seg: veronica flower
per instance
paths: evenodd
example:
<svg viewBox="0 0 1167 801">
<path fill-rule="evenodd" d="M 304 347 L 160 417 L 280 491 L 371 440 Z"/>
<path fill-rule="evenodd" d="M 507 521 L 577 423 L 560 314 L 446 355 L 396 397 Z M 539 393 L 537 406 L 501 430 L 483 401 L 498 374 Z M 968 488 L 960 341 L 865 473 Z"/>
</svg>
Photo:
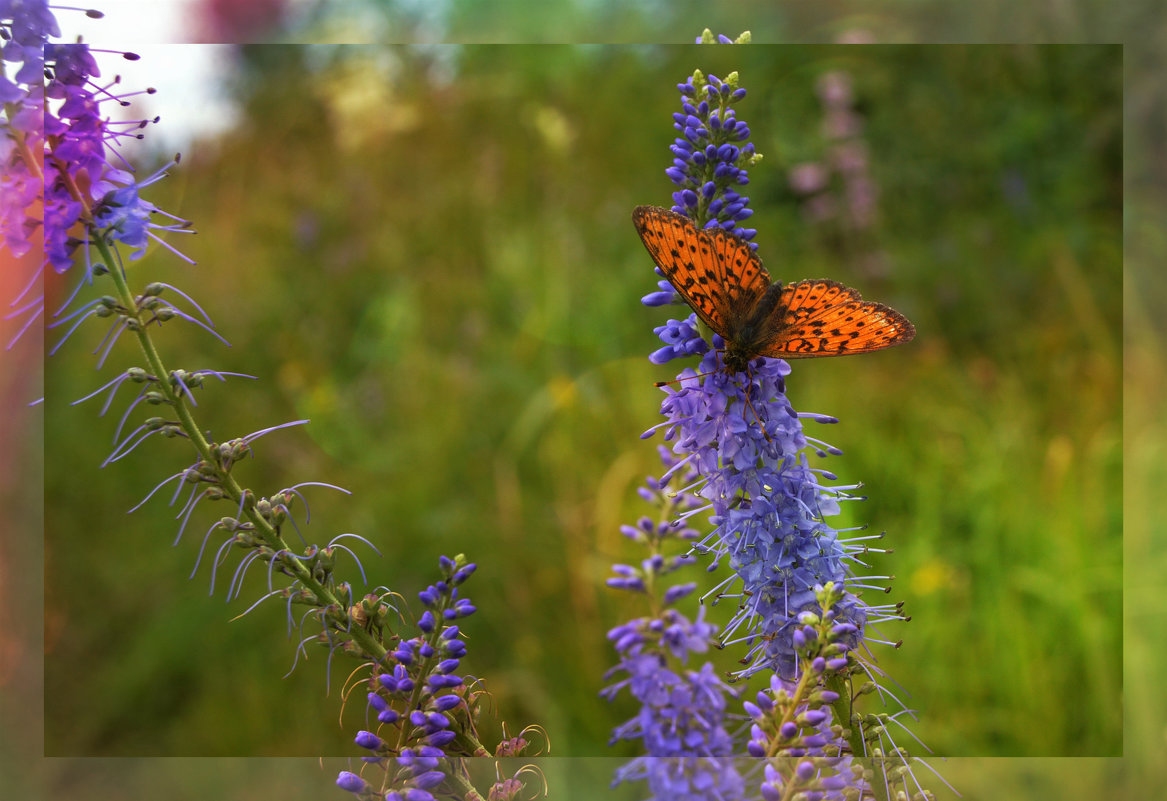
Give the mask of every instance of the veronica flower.
<svg viewBox="0 0 1167 801">
<path fill-rule="evenodd" d="M 725 344 L 715 334 L 711 345 L 702 338 L 695 314 L 655 329 L 665 346 L 649 357 L 657 364 L 694 354 L 704 354 L 697 372 L 687 367 L 678 377 L 679 390 L 666 387 L 660 426 L 679 461 L 696 472 L 704 505 L 686 512 L 685 519 L 698 511 L 712 511 L 713 531 L 696 545 L 698 550 L 727 561 L 734 574 L 713 592 L 723 595 L 740 582 L 740 609 L 727 626 L 721 640 L 748 646 L 742 678 L 764 669 L 792 677 L 796 662 L 789 632 L 797 613 L 815 605 L 814 586 L 845 581 L 849 564 L 864 546 L 839 540 L 838 532 L 826 523 L 856 486 L 829 486 L 832 474 L 810 467 L 805 452 L 809 447 L 822 456 L 840 451 L 804 434 L 802 420 L 837 423 L 833 417 L 795 412 L 783 394 L 790 365 L 780 359 L 755 359 L 747 383 L 723 369 L 720 353 Z M 689 214 L 700 225 L 717 225 L 738 232 L 737 223 L 749 217 L 748 199 L 731 188 L 749 182 L 746 168 L 758 160 L 746 125 L 738 123 L 731 105 L 746 97 L 735 74 L 725 81 L 698 73 L 679 86 L 683 113 L 674 115 L 674 127 L 683 133 L 669 149 L 691 155 L 682 168 L 679 157 L 666 172 L 682 189 L 674 194 L 674 210 Z M 862 630 L 868 614 L 851 594 L 836 611 Z M 646 305 L 660 305 L 665 292 L 645 297 Z M 752 238 L 753 229 L 737 235 Z"/>
<path fill-rule="evenodd" d="M 853 591 L 867 585 L 854 574 L 868 548 L 860 538 L 827 523 L 859 485 L 838 484 L 835 474 L 810 465 L 808 452 L 823 458 L 841 451 L 805 433 L 803 421 L 833 425 L 835 417 L 795 411 L 784 394 L 790 366 L 781 359 L 756 358 L 744 373 L 728 371 L 722 358 L 726 343 L 715 334 L 706 342 L 694 313 L 656 328 L 663 345 L 649 357 L 654 364 L 700 355 L 698 368 L 684 367 L 661 404 L 664 420 L 644 435 L 660 431 L 672 445 L 661 480 L 649 480 L 651 489 L 678 479 L 677 503 L 655 524 L 644 521 L 626 534 L 652 544 L 672 530 L 684 530 L 694 552 L 712 556 L 710 571 L 725 563 L 732 572 L 701 600 L 736 599 L 737 610 L 717 637 L 718 644 L 743 650 L 733 678 L 742 682 L 758 674 L 769 675 L 770 687 L 742 705 L 751 722 L 744 750 L 731 739 L 712 751 L 708 737 L 695 736 L 686 752 L 684 737 L 660 738 L 656 732 L 689 731 L 676 723 L 708 716 L 702 731 L 709 736 L 726 719 L 720 695 L 703 682 L 709 665 L 682 678 L 667 668 L 665 631 L 675 631 L 679 657 L 702 651 L 713 629 L 703 627 L 705 604 L 694 623 L 672 608 L 613 629 L 610 633 L 622 661 L 612 672 L 628 676 L 605 692 L 626 688 L 642 703 L 640 715 L 616 729 L 613 738 L 642 738 L 647 753 L 689 754 L 675 773 L 656 771 L 657 787 L 670 787 L 671 797 L 703 788 L 701 798 L 742 785 L 738 782 L 713 783 L 696 759 L 744 751 L 752 756 L 802 761 L 768 764 L 758 786 L 763 798 L 845 798 L 870 790 L 871 775 L 846 754 L 866 755 L 871 736 L 882 746 L 882 732 L 869 734 L 851 720 L 850 698 L 842 699 L 845 677 L 872 672 L 859 655 L 869 624 L 903 618 L 897 607 L 867 607 Z M 679 86 L 682 110 L 674 115 L 673 164 L 665 172 L 675 186 L 673 211 L 690 217 L 700 227 L 720 226 L 748 242 L 756 232 L 740 225 L 753 213 L 738 189 L 748 182 L 748 168 L 760 159 L 732 105 L 746 97 L 735 72 L 724 80 L 698 72 Z M 681 564 L 665 562 L 656 548 L 640 567 L 618 566 L 610 587 L 650 594 L 660 574 Z M 642 300 L 650 307 L 681 302 L 666 280 Z M 617 778 L 654 778 L 643 760 L 634 760 Z M 695 540 L 690 530 L 693 516 L 707 513 L 713 530 Z M 690 705 L 701 694 L 709 708 L 701 713 Z M 817 174 L 804 176 L 807 183 L 822 181 Z"/>
<path fill-rule="evenodd" d="M 747 645 L 743 678 L 764 669 L 792 677 L 795 664 L 790 628 L 797 613 L 815 604 L 814 587 L 829 582 L 844 583 L 848 564 L 862 549 L 861 544 L 844 542 L 823 518 L 838 513 L 839 505 L 855 487 L 825 485 L 834 475 L 811 468 L 804 452 L 811 444 L 802 428 L 803 418 L 828 423 L 835 419 L 795 412 L 784 396 L 784 382 L 791 369 L 784 361 L 767 359 L 755 365 L 747 387 L 722 370 L 716 350 L 706 353 L 698 369 L 709 374 L 701 381 L 690 367 L 679 375 L 681 390 L 669 390 L 663 405 L 665 439 L 675 442 L 674 451 L 684 455 L 705 482 L 699 494 L 707 500 L 702 511 L 712 511 L 713 531 L 697 543 L 698 550 L 714 555 L 714 564 L 725 558 L 734 574 L 713 592 L 726 596 L 733 584 L 740 583 L 740 609 L 727 626 L 724 641 Z M 867 614 L 854 596 L 848 596 L 837 611 L 862 629 Z M 814 447 L 821 454 L 838 450 L 822 442 Z"/>
<path fill-rule="evenodd" d="M 706 503 L 689 490 L 701 477 L 698 466 L 661 448 L 665 470 L 660 479 L 649 477 L 640 495 L 658 508 L 658 520 L 642 518 L 636 526 L 624 526 L 622 533 L 650 549 L 639 567 L 616 565 L 609 587 L 649 595 L 653 613 L 612 629 L 608 635 L 621 659 L 606 677 L 621 677 L 601 693 L 607 698 L 625 689 L 641 704 L 638 714 L 613 730 L 612 740 L 641 740 L 646 758 L 634 760 L 616 773 L 615 781 L 645 779 L 655 799 L 743 798 L 746 783 L 728 758 L 736 752 L 727 724 L 727 699 L 737 696 L 707 661 L 698 669 L 686 667 L 691 655 L 705 653 L 717 639 L 718 628 L 705 620 L 705 605 L 693 621 L 672 606 L 695 590 L 693 582 L 661 587 L 661 578 L 694 562 L 690 553 L 665 557 L 664 546 L 675 539 L 691 544 L 698 532 L 680 523 Z M 736 84 L 736 74 L 725 81 L 698 72 L 679 86 L 682 110 L 674 115 L 674 127 L 679 134 L 670 147 L 675 157 L 666 174 L 676 187 L 673 211 L 704 214 L 708 225 L 720 225 L 748 239 L 756 233 L 739 225 L 752 214 L 747 199 L 735 190 L 748 183 L 748 168 L 758 160 L 746 125 L 739 121 L 732 106 L 746 95 Z M 693 316 L 669 321 L 655 330 L 665 345 L 649 357 L 655 363 L 708 352 L 708 344 L 701 339 Z M 670 283 L 661 280 L 659 290 L 642 299 L 650 307 L 678 301 Z"/>
<path fill-rule="evenodd" d="M 50 37 L 60 36 L 60 29 L 45 0 L 0 0 L 0 37 L 4 41 L 0 56 L 0 101 L 4 107 L 0 120 L 0 250 L 6 249 L 17 259 L 40 245 L 41 208 L 44 180 L 43 160 L 44 138 L 44 48 Z M 15 309 L 8 316 L 24 318 L 17 338 L 39 318 L 41 303 L 38 269 L 24 279 L 23 289 L 16 297 L 3 300 Z"/>
<path fill-rule="evenodd" d="M 348 492 L 325 482 L 301 482 L 266 496 L 240 483 L 233 470 L 254 454 L 262 437 L 307 420 L 272 425 L 249 434 L 214 441 L 196 418 L 197 400 L 213 376 L 221 384 L 242 374 L 206 369 L 168 369 L 151 335 L 153 326 L 190 324 L 216 335 L 209 315 L 189 295 L 171 284 L 155 282 L 133 291 L 123 260 L 124 248 L 139 256 L 151 240 L 178 254 L 158 234 L 188 230 L 185 221 L 156 223 L 161 213 L 142 193 L 178 161 L 139 181 L 116 147 L 126 135 L 101 110 L 104 103 L 126 104 L 129 94 L 114 95 L 116 81 L 100 85 L 98 64 L 86 45 L 47 45 L 44 66 L 46 75 L 44 227 L 47 263 L 63 272 L 82 258 L 87 266 L 81 286 L 100 280 L 112 293 L 86 302 L 58 322 L 71 324 L 59 347 L 93 318 L 110 321 L 97 366 L 103 365 L 124 333 L 136 339 L 144 365 L 131 366 L 81 401 L 104 395 L 103 415 L 124 387 L 138 388 L 117 426 L 108 463 L 130 456 L 147 438 L 177 439 L 194 454 L 186 467 L 162 480 L 138 506 L 173 485 L 169 503 L 178 506 L 178 541 L 205 503 L 224 502 L 225 513 L 206 528 L 194 567 L 210 552 L 212 593 L 232 554 L 240 555 L 225 589 L 228 600 L 239 597 L 249 571 L 264 571 L 267 590 L 244 614 L 270 599 L 283 604 L 288 635 L 299 635 L 293 667 L 311 644 L 327 650 L 329 668 L 336 653 L 357 657 L 365 665 L 357 680 L 365 685 L 370 724 L 354 740 L 366 752 L 365 768 L 383 771 L 376 790 L 360 773 L 341 771 L 336 785 L 363 798 L 385 798 L 391 801 L 430 801 L 438 795 L 481 798 L 454 757 L 491 755 L 478 739 L 480 683 L 464 678 L 460 665 L 467 651 L 460 624 L 477 610 L 461 589 L 477 567 L 462 555 L 439 559 L 440 579 L 419 594 L 425 611 L 408 625 L 397 594 L 381 586 L 359 598 L 343 575 L 349 557 L 365 580 L 364 566 L 349 545 L 354 539 L 378 550 L 365 538 L 345 532 L 318 546 L 305 540 L 299 523 L 311 519 L 304 492 L 309 485 Z M 498 755 L 520 756 L 526 745 L 525 732 L 498 744 Z M 498 778 L 496 797 L 514 796 L 519 778 Z M 135 427 L 130 421 L 143 403 L 161 410 Z M 288 544 L 299 537 L 302 551 Z"/>
<path fill-rule="evenodd" d="M 677 511 L 691 508 L 699 502 L 683 491 L 674 495 L 669 489 L 670 478 L 659 479 L 649 476 L 640 495 L 660 509 L 657 522 L 643 516 L 635 526 L 622 526 L 623 535 L 650 548 L 650 554 L 639 567 L 617 564 L 613 569 L 617 576 L 607 580 L 608 587 L 652 596 L 655 613 L 613 628 L 608 635 L 622 661 L 608 672 L 608 677 L 625 676 L 602 691 L 609 698 L 626 688 L 650 710 L 668 706 L 667 725 L 648 710 L 615 729 L 612 739 L 644 739 L 647 753 L 654 756 L 702 755 L 707 756 L 728 755 L 729 737 L 713 723 L 721 710 L 699 708 L 712 698 L 714 707 L 724 708 L 723 693 L 729 688 L 705 670 L 680 674 L 673 668 L 685 666 L 690 655 L 708 652 L 718 628 L 704 620 L 704 609 L 691 621 L 672 606 L 697 588 L 692 582 L 664 588 L 662 578 L 695 562 L 694 557 L 682 554 L 666 557 L 662 552 L 664 544 L 674 540 L 688 541 L 699 535 L 695 530 L 674 525 L 669 517 Z M 688 716 L 704 716 L 693 727 L 698 734 L 690 733 L 685 723 Z M 676 460 L 663 448 L 661 455 L 667 469 L 675 466 Z M 682 472 L 672 477 L 693 478 Z M 678 688 L 691 681 L 692 687 Z"/>
<path fill-rule="evenodd" d="M 718 225 L 749 241 L 757 231 L 738 225 L 752 216 L 748 197 L 741 195 L 736 189 L 749 183 L 748 168 L 758 161 L 748 125 L 738 119 L 734 105 L 745 97 L 745 90 L 736 86 L 737 76 L 732 73 L 724 82 L 714 75 L 704 76 L 698 72 L 677 87 L 681 95 L 681 111 L 673 114 L 673 128 L 680 134 L 669 147 L 675 159 L 665 173 L 678 188 L 673 194 L 673 211 L 691 216 L 707 226 Z"/>
<path fill-rule="evenodd" d="M 477 568 L 460 556 L 452 560 L 444 556 L 439 560 L 443 578 L 418 594 L 426 610 L 417 621 L 418 635 L 406 640 L 401 638 L 385 657 L 372 663 L 367 695 L 369 714 L 376 717 L 376 731 L 362 730 L 355 739 L 356 744 L 372 752 L 366 763 L 379 765 L 384 774 L 380 785 L 385 798 L 430 801 L 434 798 L 430 791 L 445 783 L 455 769 L 446 757 L 462 752 L 449 747 L 469 724 L 476 702 L 457 670 L 467 650 L 457 621 L 473 614 L 477 608 L 460 593 L 461 586 Z M 369 784 L 355 781 L 351 773 L 341 772 L 336 784 L 360 796 L 368 792 Z"/>
<path fill-rule="evenodd" d="M 622 526 L 622 534 L 650 550 L 639 566 L 615 565 L 608 587 L 648 596 L 654 612 L 614 628 L 608 634 L 621 660 L 605 676 L 617 679 L 600 693 L 610 699 L 625 690 L 642 705 L 636 715 L 613 730 L 611 741 L 640 740 L 647 758 L 634 760 L 616 773 L 616 782 L 645 779 L 656 799 L 707 798 L 703 788 L 717 787 L 725 799 L 740 798 L 745 785 L 728 758 L 735 752 L 732 738 L 726 728 L 727 701 L 736 695 L 707 662 L 696 669 L 686 667 L 692 655 L 705 654 L 716 640 L 717 627 L 705 620 L 705 606 L 700 607 L 695 620 L 687 617 L 673 606 L 697 589 L 692 581 L 664 587 L 662 579 L 695 563 L 695 558 L 686 554 L 664 555 L 665 546 L 674 541 L 690 542 L 699 535 L 695 530 L 675 523 L 674 518 L 701 505 L 700 501 L 682 488 L 697 477 L 694 471 L 679 469 L 676 458 L 664 447 L 659 450 L 666 469 L 663 478 L 648 477 L 639 495 L 658 509 L 658 520 L 643 517 L 633 526 Z M 678 491 L 671 490 L 670 484 L 683 487 Z"/>
<path fill-rule="evenodd" d="M 116 93 L 119 77 L 104 85 L 95 82 L 102 75 L 86 44 L 52 45 L 46 48 L 46 73 L 51 76 L 44 91 L 47 99 L 54 101 L 46 111 L 45 128 L 47 143 L 46 160 L 45 237 L 48 262 L 61 273 L 72 266 L 74 253 L 82 245 L 89 245 L 90 227 L 76 225 L 83 220 L 101 231 L 108 241 L 121 243 L 136 249 L 133 258 L 141 257 L 148 240 L 154 240 L 178 254 L 157 235 L 156 231 L 185 231 L 189 224 L 168 214 L 169 223 L 153 222 L 159 210 L 140 196 L 140 190 L 165 176 L 169 164 L 144 181 L 136 182 L 130 165 L 121 158 L 118 148 L 124 140 L 142 138 L 140 130 L 158 119 L 112 122 L 102 107 L 108 103 L 126 107 L 137 92 Z M 123 56 L 134 61 L 138 56 L 126 52 Z"/>
<path fill-rule="evenodd" d="M 21 333 L 43 314 L 43 299 L 38 282 L 46 264 L 62 273 L 72 268 L 77 254 L 83 254 L 88 278 L 92 279 L 89 247 L 97 229 L 108 242 L 119 242 L 138 249 L 133 258 L 141 256 L 149 239 L 175 250 L 156 236 L 158 231 L 184 231 L 188 223 L 160 211 L 141 197 L 138 191 L 164 175 L 166 167 L 144 181 L 137 181 L 117 149 L 125 140 L 142 138 L 141 129 L 158 120 L 112 121 L 106 105 L 128 106 L 134 93 L 116 93 L 119 78 L 100 84 L 101 71 L 88 45 L 49 42 L 61 33 L 44 0 L 5 0 L 0 6 L 0 30 L 8 41 L 3 48 L 3 62 L 21 65 L 12 78 L 0 74 L 0 96 L 5 102 L 4 135 L 0 142 L 3 176 L 0 197 L 0 229 L 5 247 L 19 257 L 43 240 L 45 257 L 12 305 L 17 307 L 11 315 L 25 318 Z M 123 58 L 137 60 L 135 53 L 121 53 Z M 101 17 L 100 12 L 87 12 L 92 17 Z"/>
</svg>

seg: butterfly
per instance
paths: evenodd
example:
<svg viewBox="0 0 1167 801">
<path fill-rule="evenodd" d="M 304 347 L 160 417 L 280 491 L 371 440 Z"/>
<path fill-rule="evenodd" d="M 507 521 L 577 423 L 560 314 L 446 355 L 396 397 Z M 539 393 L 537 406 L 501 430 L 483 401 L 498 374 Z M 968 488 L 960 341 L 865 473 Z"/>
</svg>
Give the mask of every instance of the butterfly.
<svg viewBox="0 0 1167 801">
<path fill-rule="evenodd" d="M 824 279 L 804 280 L 788 284 L 771 282 L 761 262 L 745 240 L 719 227 L 701 229 L 688 217 L 656 206 L 636 206 L 632 219 L 645 246 L 661 272 L 702 321 L 725 341 L 724 364 L 728 372 L 744 372 L 752 360 L 760 356 L 783 359 L 835 356 L 869 352 L 908 342 L 915 336 L 915 327 L 902 314 L 883 304 L 862 300 L 859 292 L 840 283 Z"/>
</svg>

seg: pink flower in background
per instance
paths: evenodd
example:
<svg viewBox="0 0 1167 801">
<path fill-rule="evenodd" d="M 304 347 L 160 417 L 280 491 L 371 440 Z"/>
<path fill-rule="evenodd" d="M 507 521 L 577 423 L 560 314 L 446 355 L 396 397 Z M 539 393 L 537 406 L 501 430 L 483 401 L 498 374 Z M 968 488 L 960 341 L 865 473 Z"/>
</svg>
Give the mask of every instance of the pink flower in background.
<svg viewBox="0 0 1167 801">
<path fill-rule="evenodd" d="M 824 145 L 820 160 L 797 163 L 789 169 L 787 179 L 791 190 L 801 197 L 803 217 L 812 224 L 822 224 L 835 219 L 844 231 L 858 232 L 871 230 L 878 221 L 878 187 L 869 170 L 870 161 L 867 144 L 861 139 L 865 118 L 854 109 L 855 95 L 852 77 L 844 71 L 835 70 L 822 74 L 816 82 L 815 90 L 823 110 L 821 129 Z M 881 259 L 871 259 L 869 254 L 856 256 L 859 266 L 879 263 Z"/>
<path fill-rule="evenodd" d="M 816 85 L 816 91 L 825 107 L 829 109 L 845 108 L 849 107 L 853 99 L 851 78 L 849 74 L 842 71 L 833 71 L 822 74 Z"/>
<path fill-rule="evenodd" d="M 860 140 L 852 140 L 833 147 L 830 154 L 832 166 L 842 174 L 855 174 L 866 173 L 868 166 L 868 152 L 866 144 Z"/>
<path fill-rule="evenodd" d="M 260 42 L 271 40 L 269 34 L 283 23 L 287 7 L 287 0 L 203 0 L 196 11 L 206 42 Z"/>
<path fill-rule="evenodd" d="M 829 178 L 829 174 L 825 166 L 816 162 L 809 162 L 796 165 L 791 168 L 788 178 L 789 184 L 792 190 L 801 195 L 813 194 L 826 188 Z"/>
</svg>

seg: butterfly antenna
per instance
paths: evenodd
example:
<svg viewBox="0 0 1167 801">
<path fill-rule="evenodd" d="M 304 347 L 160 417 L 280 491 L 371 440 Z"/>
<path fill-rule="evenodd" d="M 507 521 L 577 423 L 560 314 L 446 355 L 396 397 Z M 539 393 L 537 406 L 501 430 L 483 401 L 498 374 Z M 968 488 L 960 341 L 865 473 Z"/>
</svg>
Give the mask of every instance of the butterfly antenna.
<svg viewBox="0 0 1167 801">
<path fill-rule="evenodd" d="M 716 373 L 720 371 L 716 369 L 707 372 L 681 378 L 677 378 L 669 381 L 664 381 L 654 382 L 654 387 L 658 388 L 675 384 L 680 384 L 680 382 L 705 377 Z"/>
</svg>

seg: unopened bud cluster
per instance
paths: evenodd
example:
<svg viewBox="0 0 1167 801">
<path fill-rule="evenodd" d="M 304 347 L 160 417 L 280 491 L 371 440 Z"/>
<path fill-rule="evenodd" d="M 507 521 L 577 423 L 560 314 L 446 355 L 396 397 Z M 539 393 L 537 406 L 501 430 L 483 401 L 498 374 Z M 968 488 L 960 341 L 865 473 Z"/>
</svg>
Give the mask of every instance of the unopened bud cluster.
<svg viewBox="0 0 1167 801">
<path fill-rule="evenodd" d="M 347 772 L 340 774 L 338 785 L 362 798 L 383 798 L 387 801 L 430 801 L 462 770 L 454 756 L 490 756 L 478 742 L 474 726 L 477 710 L 477 697 L 460 674 L 459 666 L 467 651 L 458 621 L 476 612 L 475 606 L 459 591 L 477 567 L 460 554 L 453 559 L 440 557 L 441 579 L 418 594 L 425 609 L 415 623 L 419 634 L 407 639 L 396 634 L 383 635 L 385 605 L 375 596 L 368 596 L 349 612 L 352 620 L 375 626 L 389 653 L 369 663 L 370 675 L 366 681 L 368 714 L 376 719 L 376 727 L 358 732 L 354 742 L 371 753 L 363 761 L 384 771 L 378 792 L 363 778 Z M 527 743 L 521 736 L 502 740 L 497 751 L 500 756 L 520 756 Z M 499 780 L 490 798 L 510 799 L 507 780 Z"/>
</svg>

